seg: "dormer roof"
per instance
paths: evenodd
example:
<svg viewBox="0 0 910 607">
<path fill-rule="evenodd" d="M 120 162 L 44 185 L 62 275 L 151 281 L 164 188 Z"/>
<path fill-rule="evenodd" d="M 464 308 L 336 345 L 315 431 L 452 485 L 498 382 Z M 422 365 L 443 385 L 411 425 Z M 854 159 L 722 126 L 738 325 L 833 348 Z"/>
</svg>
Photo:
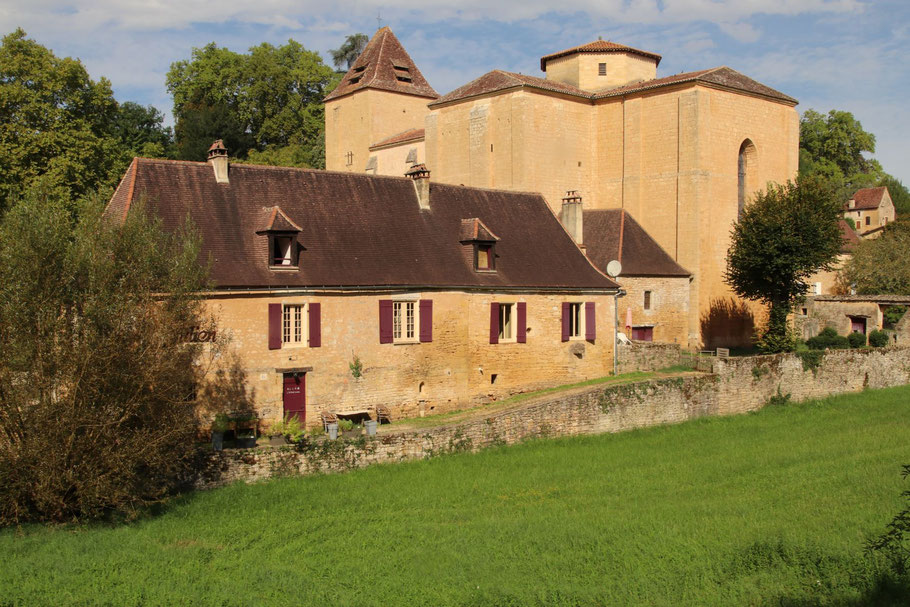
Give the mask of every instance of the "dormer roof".
<svg viewBox="0 0 910 607">
<path fill-rule="evenodd" d="M 582 53 L 626 53 L 635 54 L 654 61 L 656 67 L 662 59 L 661 55 L 645 51 L 609 41 L 602 40 L 598 40 L 544 56 L 540 61 L 541 70 L 545 72 L 547 62 L 559 58 Z"/>
<path fill-rule="evenodd" d="M 463 219 L 461 223 L 461 242 L 494 242 L 500 240 L 479 218 L 471 218 L 469 219 Z"/>
<path fill-rule="evenodd" d="M 389 27 L 382 27 L 373 37 L 345 75 L 337 88 L 324 98 L 326 102 L 352 93 L 359 90 L 370 88 L 435 99 L 440 97 L 429 84 Z"/>
<path fill-rule="evenodd" d="M 265 209 L 266 215 L 265 227 L 256 233 L 275 232 L 300 232 L 303 230 L 285 214 L 278 205 Z"/>
</svg>

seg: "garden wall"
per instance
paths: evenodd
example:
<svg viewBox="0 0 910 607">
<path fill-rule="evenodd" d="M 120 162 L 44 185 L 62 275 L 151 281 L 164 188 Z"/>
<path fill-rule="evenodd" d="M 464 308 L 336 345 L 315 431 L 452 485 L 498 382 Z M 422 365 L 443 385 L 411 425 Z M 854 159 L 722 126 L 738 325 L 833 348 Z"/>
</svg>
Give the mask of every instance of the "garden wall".
<svg viewBox="0 0 910 607">
<path fill-rule="evenodd" d="M 653 371 L 679 365 L 681 361 L 681 348 L 680 344 L 636 341 L 629 344 L 621 344 L 618 349 L 617 369 L 620 374 L 638 371 Z"/>
<path fill-rule="evenodd" d="M 530 438 L 603 433 L 677 422 L 708 415 L 726 415 L 758 410 L 774 398 L 788 395 L 793 400 L 803 400 L 873 388 L 882 388 L 910 383 L 910 348 L 894 348 L 869 351 L 843 350 L 802 357 L 792 354 L 714 360 L 712 373 L 604 387 L 590 387 L 541 397 L 520 406 L 457 424 L 410 432 L 382 433 L 376 437 L 334 441 L 316 440 L 295 447 L 231 450 L 211 454 L 196 483 L 196 488 L 212 488 L 240 480 L 250 482 L 277 476 L 341 471 L 382 462 L 393 462 L 461 451 L 475 451 L 491 445 L 511 444 Z"/>
</svg>

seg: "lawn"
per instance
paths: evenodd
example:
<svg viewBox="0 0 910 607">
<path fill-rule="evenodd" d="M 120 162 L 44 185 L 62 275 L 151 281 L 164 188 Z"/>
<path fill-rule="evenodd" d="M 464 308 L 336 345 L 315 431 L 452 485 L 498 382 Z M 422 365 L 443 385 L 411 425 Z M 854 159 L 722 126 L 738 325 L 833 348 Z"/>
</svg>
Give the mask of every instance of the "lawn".
<svg viewBox="0 0 910 607">
<path fill-rule="evenodd" d="M 865 604 L 883 562 L 863 555 L 864 539 L 880 532 L 901 506 L 899 492 L 910 484 L 900 478 L 901 464 L 910 463 L 910 386 L 804 404 L 776 406 L 745 416 L 711 419 L 619 434 L 542 441 L 397 465 L 384 465 L 340 475 L 282 479 L 254 486 L 238 485 L 177 499 L 164 511 L 128 525 L 44 528 L 37 526 L 0 532 L 0 604 L 297 605 L 642 605 Z"/>
</svg>

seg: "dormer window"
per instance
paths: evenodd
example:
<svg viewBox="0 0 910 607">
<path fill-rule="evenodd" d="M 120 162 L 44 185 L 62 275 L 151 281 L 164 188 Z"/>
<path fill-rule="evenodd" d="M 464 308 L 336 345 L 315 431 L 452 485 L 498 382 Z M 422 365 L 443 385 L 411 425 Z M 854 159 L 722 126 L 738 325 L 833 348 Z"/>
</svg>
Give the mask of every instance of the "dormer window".
<svg viewBox="0 0 910 607">
<path fill-rule="evenodd" d="M 496 272 L 495 261 L 495 244 L 500 239 L 487 228 L 479 218 L 463 219 L 460 242 L 466 249 L 466 253 L 470 253 L 473 270 L 477 272 Z"/>
<path fill-rule="evenodd" d="M 263 209 L 266 214 L 265 227 L 257 231 L 258 234 L 267 236 L 268 257 L 267 262 L 270 269 L 277 270 L 283 269 L 294 270 L 298 269 L 299 263 L 299 254 L 300 246 L 298 242 L 298 235 L 301 231 L 300 227 L 295 223 L 278 207 L 274 207 Z"/>
<path fill-rule="evenodd" d="M 412 79 L 409 68 L 408 66 L 393 63 L 393 68 L 396 78 L 400 82 L 411 83 Z"/>
</svg>

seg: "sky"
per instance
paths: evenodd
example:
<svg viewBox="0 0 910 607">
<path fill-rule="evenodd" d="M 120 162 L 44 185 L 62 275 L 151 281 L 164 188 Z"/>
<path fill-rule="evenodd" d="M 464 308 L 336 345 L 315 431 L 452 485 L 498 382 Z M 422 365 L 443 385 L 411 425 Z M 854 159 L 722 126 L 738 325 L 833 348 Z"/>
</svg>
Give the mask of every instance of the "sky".
<svg viewBox="0 0 910 607">
<path fill-rule="evenodd" d="M 877 140 L 875 156 L 887 171 L 910 186 L 910 122 L 907 118 L 910 94 L 910 62 L 904 54 L 910 46 L 910 0 L 570 0 L 566 2 L 535 0 L 470 0 L 439 2 L 428 0 L 259 0 L 251 3 L 228 0 L 0 0 L 0 35 L 22 27 L 31 38 L 62 56 L 79 57 L 93 78 L 107 77 L 118 100 L 153 105 L 170 116 L 172 101 L 163 84 L 171 62 L 188 59 L 193 49 L 212 42 L 240 53 L 264 41 L 279 45 L 292 38 L 330 62 L 328 51 L 341 45 L 348 34 L 362 32 L 372 36 L 379 24 L 390 26 L 432 86 L 442 95 L 494 68 L 540 76 L 539 57 L 601 38 L 663 55 L 657 76 L 726 65 L 799 100 L 798 111 L 813 109 L 825 113 L 832 109 L 850 111 Z"/>
</svg>

